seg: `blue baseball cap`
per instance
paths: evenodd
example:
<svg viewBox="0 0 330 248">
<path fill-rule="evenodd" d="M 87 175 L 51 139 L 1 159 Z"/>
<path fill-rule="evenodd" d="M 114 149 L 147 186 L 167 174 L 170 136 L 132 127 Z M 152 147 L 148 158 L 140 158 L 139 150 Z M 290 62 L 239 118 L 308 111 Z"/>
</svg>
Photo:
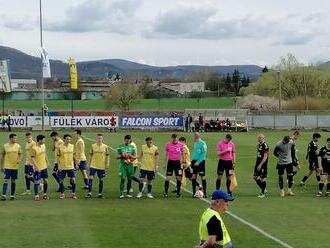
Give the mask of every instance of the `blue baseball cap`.
<svg viewBox="0 0 330 248">
<path fill-rule="evenodd" d="M 221 190 L 217 190 L 213 192 L 212 195 L 211 199 L 213 200 L 217 200 L 222 199 L 226 201 L 233 201 L 234 199 L 234 198 L 225 192 Z"/>
</svg>

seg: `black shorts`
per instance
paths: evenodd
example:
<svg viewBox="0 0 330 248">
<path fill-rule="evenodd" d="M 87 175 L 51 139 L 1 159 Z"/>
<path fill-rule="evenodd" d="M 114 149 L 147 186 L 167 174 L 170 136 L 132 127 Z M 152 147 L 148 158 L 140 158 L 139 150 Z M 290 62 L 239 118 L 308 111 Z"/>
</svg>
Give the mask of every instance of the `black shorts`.
<svg viewBox="0 0 330 248">
<path fill-rule="evenodd" d="M 276 170 L 277 168 L 278 172 L 279 177 L 280 176 L 284 175 L 285 170 L 287 174 L 288 175 L 292 175 L 293 171 L 293 167 L 292 163 L 288 164 L 283 164 L 285 165 L 277 164 Z"/>
<path fill-rule="evenodd" d="M 185 174 L 185 177 L 189 179 L 191 179 L 193 174 L 193 170 L 192 167 L 188 167 L 184 170 Z"/>
<path fill-rule="evenodd" d="M 226 172 L 226 176 L 229 176 L 233 174 L 233 162 L 230 160 L 219 160 L 218 163 L 217 171 L 217 175 L 219 176 L 224 174 L 224 170 Z"/>
<path fill-rule="evenodd" d="M 179 160 L 173 161 L 175 160 L 169 160 L 167 164 L 167 168 L 166 175 L 168 176 L 172 176 L 173 174 L 173 170 L 175 174 L 177 176 L 182 176 L 182 170 L 181 161 Z"/>
<path fill-rule="evenodd" d="M 268 168 L 267 164 L 264 164 L 261 168 L 261 170 L 257 170 L 259 164 L 256 164 L 254 170 L 254 177 L 256 177 L 267 178 Z"/>
<path fill-rule="evenodd" d="M 329 165 L 323 166 L 322 167 L 322 174 L 320 175 L 330 175 L 330 163 Z"/>
<path fill-rule="evenodd" d="M 318 167 L 318 161 L 309 161 L 309 170 L 312 171 L 316 170 Z"/>
<path fill-rule="evenodd" d="M 205 160 L 202 161 L 199 165 L 195 165 L 197 161 L 198 160 L 192 160 L 191 162 L 191 166 L 193 170 L 193 174 L 195 175 L 199 174 L 201 176 L 205 176 Z"/>
</svg>

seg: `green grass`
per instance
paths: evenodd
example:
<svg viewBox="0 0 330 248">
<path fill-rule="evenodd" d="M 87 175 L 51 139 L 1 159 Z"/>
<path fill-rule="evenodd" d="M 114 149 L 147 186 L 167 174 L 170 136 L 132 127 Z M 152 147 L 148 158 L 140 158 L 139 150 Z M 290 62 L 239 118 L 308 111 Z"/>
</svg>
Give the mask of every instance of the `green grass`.
<svg viewBox="0 0 330 248">
<path fill-rule="evenodd" d="M 160 102 L 156 99 L 143 99 L 133 104 L 131 110 L 135 110 L 139 111 L 144 110 L 183 110 L 187 108 L 195 108 L 199 109 L 212 108 L 214 109 L 229 108 L 233 106 L 233 99 L 229 97 L 225 97 L 221 98 L 212 97 L 210 98 L 203 98 L 199 100 L 191 98 L 165 98 L 160 100 Z M 16 110 L 16 109 L 23 110 L 37 110 L 41 108 L 41 101 L 37 100 L 5 100 L 5 109 Z M 74 110 L 107 110 L 104 100 L 75 100 L 74 103 Z M 49 111 L 55 111 L 62 110 L 71 111 L 71 100 L 47 100 L 44 102 L 48 105 Z M 115 108 L 111 110 L 119 110 Z"/>
<path fill-rule="evenodd" d="M 75 201 L 70 199 L 59 200 L 56 191 L 56 185 L 51 179 L 50 190 L 52 199 L 48 201 L 34 202 L 31 196 L 18 197 L 16 201 L 0 202 L 0 219 L 1 247 L 33 247 L 37 245 L 41 247 L 128 247 L 147 248 L 162 247 L 189 248 L 194 247 L 198 240 L 198 227 L 200 215 L 207 207 L 207 203 L 191 198 L 190 194 L 184 193 L 184 198 L 178 199 L 173 196 L 167 199 L 162 199 L 163 179 L 159 177 L 156 178 L 154 190 L 155 200 L 118 199 L 119 180 L 118 175 L 118 163 L 112 154 L 111 162 L 113 166 L 109 169 L 105 184 L 105 191 L 106 199 L 83 199 L 84 191 L 80 189 L 82 185 L 82 178 L 78 176 L 79 189 L 78 193 L 81 198 Z M 234 141 L 237 146 L 237 165 L 239 186 L 235 193 L 236 199 L 230 206 L 230 211 L 256 225 L 271 234 L 295 247 L 304 248 L 314 247 L 323 248 L 329 247 L 327 230 L 328 225 L 327 211 L 330 207 L 329 199 L 315 197 L 316 189 L 316 183 L 314 175 L 309 181 L 306 188 L 295 187 L 294 191 L 298 196 L 281 198 L 278 194 L 277 178 L 275 167 L 275 160 L 272 155 L 269 165 L 268 197 L 264 199 L 257 199 L 258 190 L 252 178 L 256 150 L 256 132 L 248 133 L 234 133 Z M 235 247 L 244 248 L 258 247 L 267 248 L 282 247 L 225 214 L 224 220 L 233 240 Z M 215 186 L 216 170 L 216 158 L 215 148 L 216 142 L 224 135 L 220 133 L 202 134 L 208 145 L 209 149 L 207 164 L 207 171 L 209 191 L 213 190 Z M 171 133 L 139 132 L 131 132 L 135 142 L 140 146 L 146 135 L 151 135 L 156 143 L 163 152 L 164 143 L 169 139 Z M 124 133 L 106 133 L 105 142 L 114 148 L 121 143 Z M 311 132 L 304 132 L 298 142 L 299 156 L 302 163 L 306 145 L 311 137 Z M 267 141 L 273 150 L 274 145 L 286 132 L 278 132 L 266 131 Z M 18 193 L 23 191 L 24 179 L 22 166 L 18 183 Z M 303 162 L 302 169 L 295 179 L 297 185 L 307 168 Z M 24 144 L 24 133 L 19 133 L 19 143 Z M 0 133 L 0 139 L 4 142 L 8 133 Z M 94 138 L 95 133 L 89 131 L 86 136 Z M 191 148 L 192 140 L 188 133 L 187 138 Z M 323 133 L 322 142 L 330 135 Z M 86 140 L 86 145 L 90 148 L 91 142 Z M 133 184 L 136 192 L 138 186 Z M 190 190 L 190 182 L 186 185 Z M 97 189 L 96 179 L 94 189 Z M 48 152 L 52 160 L 52 153 Z"/>
</svg>

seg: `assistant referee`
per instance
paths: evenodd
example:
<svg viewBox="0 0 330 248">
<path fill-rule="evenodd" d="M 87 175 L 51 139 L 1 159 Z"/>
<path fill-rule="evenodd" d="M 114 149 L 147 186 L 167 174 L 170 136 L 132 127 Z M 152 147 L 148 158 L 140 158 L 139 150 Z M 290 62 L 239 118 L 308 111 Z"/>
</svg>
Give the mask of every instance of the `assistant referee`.
<svg viewBox="0 0 330 248">
<path fill-rule="evenodd" d="M 228 202 L 234 200 L 234 198 L 228 194 L 221 190 L 217 190 L 212 193 L 211 207 L 204 212 L 201 218 L 199 226 L 200 245 L 195 248 L 233 248 L 232 242 L 228 232 L 224 223 L 220 215 L 226 211 L 228 207 Z"/>
</svg>

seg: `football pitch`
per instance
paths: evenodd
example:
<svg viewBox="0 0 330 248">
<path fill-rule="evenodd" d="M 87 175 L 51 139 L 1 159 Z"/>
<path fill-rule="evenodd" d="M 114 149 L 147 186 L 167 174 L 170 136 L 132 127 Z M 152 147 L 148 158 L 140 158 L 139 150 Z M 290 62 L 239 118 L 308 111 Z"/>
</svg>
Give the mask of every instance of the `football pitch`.
<svg viewBox="0 0 330 248">
<path fill-rule="evenodd" d="M 182 198 L 177 199 L 174 194 L 167 199 L 162 198 L 164 181 L 160 176 L 156 177 L 153 190 L 155 199 L 119 199 L 119 163 L 115 159 L 115 153 L 111 153 L 111 165 L 105 181 L 105 199 L 84 199 L 85 192 L 82 188 L 83 182 L 80 173 L 77 172 L 78 200 L 68 199 L 60 200 L 55 182 L 51 179 L 49 188 L 51 199 L 47 201 L 34 202 L 32 196 L 18 196 L 16 201 L 0 202 L 0 219 L 1 247 L 77 247 L 81 248 L 114 247 L 158 248 L 156 247 L 190 248 L 198 244 L 198 227 L 201 214 L 209 206 L 206 202 L 193 198 L 185 191 Z M 297 196 L 280 198 L 275 161 L 272 151 L 276 143 L 285 135 L 290 135 L 292 131 L 264 131 L 271 150 L 269 165 L 268 194 L 266 198 L 260 199 L 256 197 L 259 191 L 252 178 L 255 161 L 257 131 L 246 133 L 233 133 L 233 140 L 236 144 L 238 188 L 233 192 L 236 198 L 229 208 L 230 212 L 295 248 L 308 248 L 312 247 L 329 248 L 328 237 L 330 198 L 316 198 L 317 186 L 314 174 L 307 182 L 307 186 L 302 188 L 297 185 L 308 168 L 304 159 L 307 145 L 311 138 L 312 132 L 301 132 L 301 138 L 297 141 L 298 153 L 302 168 L 295 178 L 294 192 Z M 256 247 L 265 248 L 285 247 L 268 238 L 226 214 L 224 219 L 235 247 L 244 248 Z M 161 152 L 161 167 L 159 172 L 164 174 L 164 145 L 170 138 L 171 133 L 138 131 L 121 132 L 115 133 L 105 133 L 105 143 L 115 148 L 122 143 L 125 134 L 131 134 L 134 142 L 140 147 L 144 142 L 145 137 L 151 136 Z M 209 194 L 215 189 L 216 169 L 217 164 L 215 147 L 218 140 L 224 137 L 224 133 L 203 133 L 202 138 L 207 142 L 208 148 L 206 167 Z M 17 194 L 24 191 L 24 177 L 22 164 L 19 175 Z M 54 158 L 48 132 L 47 137 L 48 156 L 51 161 L 51 170 Z M 91 139 L 95 139 L 96 131 L 86 131 L 83 135 Z M 17 132 L 20 143 L 24 149 L 25 141 L 23 132 Z M 187 138 L 189 147 L 192 148 L 192 134 L 179 133 Z M 326 138 L 330 137 L 329 133 L 322 133 L 321 146 L 325 144 Z M 2 143 L 6 142 L 8 133 L 0 133 Z M 93 142 L 85 139 L 87 151 Z M 60 131 L 61 136 L 66 133 L 72 133 L 72 130 Z M 137 191 L 137 186 L 133 181 L 134 195 Z M 97 180 L 94 180 L 94 190 L 97 190 Z M 190 190 L 191 186 L 188 181 L 186 187 Z"/>
</svg>

